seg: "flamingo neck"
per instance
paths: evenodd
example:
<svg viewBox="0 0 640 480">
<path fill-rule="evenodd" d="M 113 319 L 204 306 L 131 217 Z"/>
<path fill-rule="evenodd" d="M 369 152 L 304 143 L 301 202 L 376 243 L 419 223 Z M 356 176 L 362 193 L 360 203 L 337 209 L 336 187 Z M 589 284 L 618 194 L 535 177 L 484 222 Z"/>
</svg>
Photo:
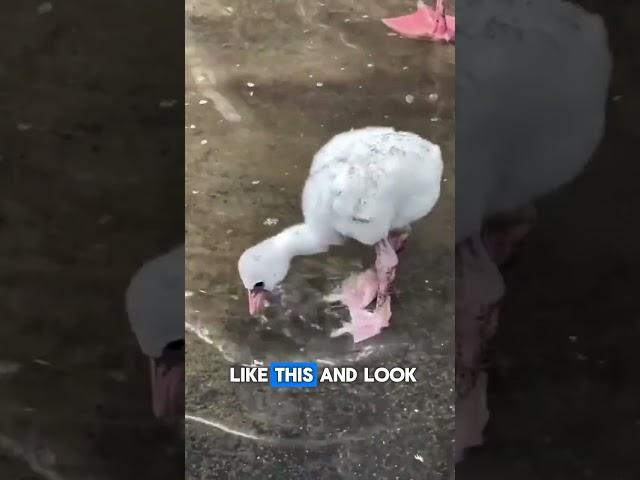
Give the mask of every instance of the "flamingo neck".
<svg viewBox="0 0 640 480">
<path fill-rule="evenodd" d="M 329 247 L 329 243 L 323 235 L 318 230 L 311 227 L 308 224 L 302 223 L 288 228 L 276 235 L 271 240 L 275 246 L 283 252 L 290 258 L 297 256 L 313 255 L 327 251 Z"/>
</svg>

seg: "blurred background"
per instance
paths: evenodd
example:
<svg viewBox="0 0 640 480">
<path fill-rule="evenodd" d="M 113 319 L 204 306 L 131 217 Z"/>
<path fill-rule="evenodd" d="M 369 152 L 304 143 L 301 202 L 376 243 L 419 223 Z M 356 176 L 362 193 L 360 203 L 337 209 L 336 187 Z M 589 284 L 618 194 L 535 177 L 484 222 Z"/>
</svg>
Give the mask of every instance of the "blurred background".
<svg viewBox="0 0 640 480">
<path fill-rule="evenodd" d="M 640 287 L 640 232 L 637 219 L 640 194 L 636 184 L 640 171 L 636 153 L 639 145 L 638 123 L 634 119 L 640 104 L 640 95 L 637 88 L 640 57 L 635 19 L 640 12 L 640 5 L 632 1 L 585 1 L 577 3 L 603 16 L 608 29 L 614 64 L 604 140 L 589 165 L 576 181 L 539 202 L 537 223 L 517 259 L 505 272 L 507 291 L 497 334 L 492 346 L 489 393 L 490 421 L 486 431 L 486 446 L 473 452 L 456 471 L 458 479 L 506 478 L 537 479 L 637 478 L 640 473 L 634 446 L 640 444 L 640 377 L 636 367 L 639 363 L 640 311 L 636 293 Z"/>
<path fill-rule="evenodd" d="M 156 2 L 144 0 L 135 2 L 50 2 L 30 1 L 0 6 L 0 37 L 5 46 L 0 54 L 0 389 L 0 478 L 34 480 L 181 478 L 184 469 L 183 426 L 163 426 L 151 415 L 147 359 L 141 355 L 125 312 L 125 291 L 134 272 L 148 261 L 182 241 L 184 229 L 183 44 L 183 5 L 158 7 Z"/>
</svg>

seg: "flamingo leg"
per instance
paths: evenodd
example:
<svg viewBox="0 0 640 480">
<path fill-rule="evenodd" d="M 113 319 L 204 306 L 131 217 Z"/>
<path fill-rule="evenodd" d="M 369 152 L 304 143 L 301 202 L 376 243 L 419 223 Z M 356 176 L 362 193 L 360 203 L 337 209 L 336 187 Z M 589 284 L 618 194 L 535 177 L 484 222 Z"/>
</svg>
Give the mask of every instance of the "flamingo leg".
<svg viewBox="0 0 640 480">
<path fill-rule="evenodd" d="M 387 238 L 377 243 L 375 247 L 376 253 L 375 271 L 378 283 L 377 287 L 376 304 L 376 308 L 380 308 L 385 303 L 386 299 L 390 294 L 395 275 L 396 268 L 399 261 L 398 254 L 404 250 L 410 233 L 410 228 L 406 228 L 408 229 L 392 231 Z"/>
<path fill-rule="evenodd" d="M 376 258 L 375 267 L 378 284 L 376 304 L 376 309 L 383 306 L 389 294 L 390 287 L 395 277 L 395 272 L 398 261 L 397 254 L 388 238 L 377 243 L 375 247 L 376 251 Z"/>
<path fill-rule="evenodd" d="M 385 302 L 379 292 L 388 294 L 395 272 L 395 267 L 398 261 L 397 255 L 404 250 L 411 228 L 406 229 L 394 231 L 390 233 L 388 238 L 380 242 L 375 246 L 376 252 L 376 262 L 375 266 L 357 275 L 350 277 L 343 285 L 343 303 L 372 312 Z M 392 270 L 389 274 L 392 281 L 387 281 L 386 264 L 391 265 Z M 382 277 L 382 290 L 379 277 Z"/>
<path fill-rule="evenodd" d="M 376 258 L 375 266 L 356 276 L 351 277 L 343 284 L 342 301 L 349 309 L 352 323 L 333 332 L 331 336 L 338 336 L 347 332 L 353 333 L 355 343 L 374 337 L 384 328 L 388 327 L 391 314 L 391 307 L 390 288 L 395 277 L 395 272 L 398 261 L 397 253 L 404 249 L 410 229 L 392 232 L 388 237 L 375 244 Z M 371 310 L 367 308 L 373 306 Z"/>
<path fill-rule="evenodd" d="M 163 354 L 165 358 L 151 359 L 151 375 L 152 407 L 154 415 L 159 419 L 166 420 L 175 420 L 183 417 L 184 413 L 184 351 L 181 358 L 167 358 L 173 356 L 179 356 L 178 352 L 169 355 Z"/>
<path fill-rule="evenodd" d="M 409 236 L 411 232 L 411 227 L 407 227 L 401 230 L 395 230 L 389 233 L 389 242 L 397 254 L 400 254 L 405 249 Z"/>
</svg>

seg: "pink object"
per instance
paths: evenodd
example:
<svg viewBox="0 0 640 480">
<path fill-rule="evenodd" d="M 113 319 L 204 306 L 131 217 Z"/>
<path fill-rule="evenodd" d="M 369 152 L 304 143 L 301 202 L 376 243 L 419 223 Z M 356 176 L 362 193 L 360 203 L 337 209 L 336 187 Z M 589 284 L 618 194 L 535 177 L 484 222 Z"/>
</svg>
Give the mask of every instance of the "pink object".
<svg viewBox="0 0 640 480">
<path fill-rule="evenodd" d="M 354 343 L 358 343 L 364 341 L 377 335 L 385 328 L 389 326 L 389 320 L 391 316 L 391 310 L 390 306 L 391 302 L 388 296 L 382 306 L 377 308 L 374 312 L 370 312 L 364 309 L 357 309 L 349 308 L 350 314 L 354 325 L 353 332 Z"/>
<path fill-rule="evenodd" d="M 402 249 L 409 233 L 402 232 L 390 235 L 388 239 L 384 239 L 376 244 L 376 260 L 375 267 L 345 281 L 342 288 L 342 302 L 348 307 L 352 322 L 352 332 L 355 343 L 361 342 L 379 334 L 383 328 L 388 327 L 391 314 L 391 302 L 389 290 L 395 276 L 395 271 L 398 261 L 396 252 Z M 374 311 L 367 310 L 368 305 L 375 299 L 376 303 Z"/>
<path fill-rule="evenodd" d="M 449 42 L 453 42 L 455 38 L 455 16 L 446 15 L 443 0 L 436 0 L 436 4 L 435 8 L 425 5 L 422 1 L 418 1 L 417 11 L 412 14 L 382 20 L 387 26 L 397 33 L 407 38 Z"/>
<path fill-rule="evenodd" d="M 154 414 L 157 418 L 172 420 L 178 419 L 184 417 L 184 396 L 185 392 L 184 385 L 185 378 L 184 359 L 181 362 L 177 361 L 171 361 L 167 362 L 162 359 L 150 359 L 151 375 L 152 405 Z"/>
<path fill-rule="evenodd" d="M 505 291 L 504 283 L 499 267 L 511 257 L 522 240 L 528 233 L 530 226 L 523 221 L 498 229 L 488 229 L 485 234 L 469 240 L 459 245 L 456 250 L 456 413 L 456 461 L 462 460 L 466 449 L 483 444 L 483 431 L 489 419 L 489 411 L 487 405 L 487 375 L 484 370 L 486 362 L 485 353 L 486 345 L 496 332 L 499 316 L 499 306 Z"/>
<path fill-rule="evenodd" d="M 342 302 L 347 306 L 359 309 L 365 309 L 376 298 L 378 286 L 376 270 L 372 268 L 359 274 L 350 277 L 342 284 Z"/>
<path fill-rule="evenodd" d="M 388 327 L 391 315 L 390 300 L 388 296 L 381 308 L 371 312 L 365 309 L 377 296 L 379 286 L 377 276 L 376 270 L 372 268 L 356 276 L 352 276 L 343 283 L 342 301 L 348 308 L 352 323 L 352 332 L 354 339 L 354 343 L 361 342 L 379 334 L 383 328 Z"/>
</svg>

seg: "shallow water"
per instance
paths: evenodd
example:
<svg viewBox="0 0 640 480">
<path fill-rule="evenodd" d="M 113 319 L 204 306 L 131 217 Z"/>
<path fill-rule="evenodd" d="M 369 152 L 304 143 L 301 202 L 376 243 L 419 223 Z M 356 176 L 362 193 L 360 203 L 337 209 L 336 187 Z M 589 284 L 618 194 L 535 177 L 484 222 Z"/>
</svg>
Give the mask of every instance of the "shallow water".
<svg viewBox="0 0 640 480">
<path fill-rule="evenodd" d="M 191 1 L 187 5 L 186 97 L 187 327 L 187 432 L 187 469 L 189 478 L 278 478 L 447 478 L 452 472 L 454 382 L 453 341 L 453 174 L 454 48 L 392 37 L 378 19 L 413 10 L 414 1 L 361 2 L 337 1 L 279 1 L 277 6 L 241 1 L 228 8 L 224 3 Z M 345 309 L 333 308 L 322 300 L 346 275 L 370 266 L 374 253 L 354 243 L 320 256 L 296 260 L 283 287 L 282 304 L 261 320 L 248 317 L 246 295 L 236 271 L 236 261 L 243 249 L 301 219 L 299 197 L 313 153 L 333 135 L 346 129 L 380 124 L 416 132 L 442 146 L 445 166 L 442 197 L 431 215 L 416 225 L 407 249 L 400 257 L 391 327 L 378 336 L 355 347 L 350 336 L 329 338 L 329 332 L 347 318 Z M 418 365 L 417 385 L 325 385 L 309 392 L 282 391 L 228 383 L 228 366 L 233 363 L 267 362 L 276 359 L 314 359 L 329 365 Z"/>
</svg>

